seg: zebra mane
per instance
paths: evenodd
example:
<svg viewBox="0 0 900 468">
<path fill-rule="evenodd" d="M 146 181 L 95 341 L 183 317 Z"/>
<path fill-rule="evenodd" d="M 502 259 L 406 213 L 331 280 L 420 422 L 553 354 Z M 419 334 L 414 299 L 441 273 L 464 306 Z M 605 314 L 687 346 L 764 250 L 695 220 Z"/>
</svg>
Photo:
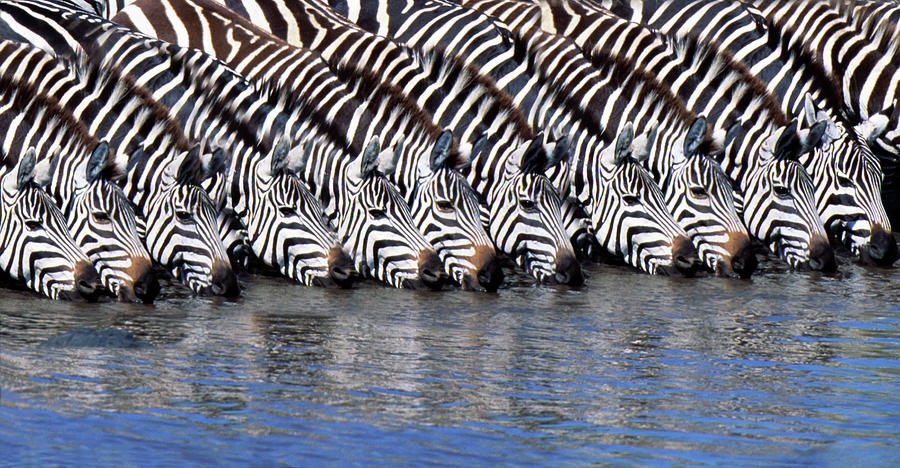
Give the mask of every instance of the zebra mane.
<svg viewBox="0 0 900 468">
<path fill-rule="evenodd" d="M 777 41 L 782 49 L 788 51 L 790 58 L 799 64 L 800 69 L 808 70 L 806 76 L 815 84 L 817 88 L 823 91 L 826 101 L 830 103 L 836 108 L 841 108 L 843 103 L 842 94 L 842 85 L 838 78 L 826 71 L 823 64 L 815 58 L 816 54 L 808 48 L 807 44 L 801 43 L 798 48 L 791 45 L 790 36 L 796 34 L 796 29 L 791 26 L 774 22 L 768 22 L 769 42 Z M 802 2 L 808 5 L 811 2 Z"/>
<path fill-rule="evenodd" d="M 33 84 L 25 81 L 15 81 L 6 76 L 0 76 L 0 92 L 10 97 L 10 108 L 24 115 L 30 123 L 46 128 L 61 128 L 63 137 L 68 140 L 74 140 L 77 145 L 85 149 L 87 153 L 91 152 L 100 144 L 99 140 L 90 134 L 86 126 L 56 100 L 53 96 L 41 93 Z M 111 180 L 121 176 L 119 169 L 115 162 L 114 152 L 109 151 L 101 176 Z"/>
<path fill-rule="evenodd" d="M 762 98 L 762 106 L 774 122 L 778 125 L 785 126 L 789 124 L 791 119 L 785 114 L 778 101 L 767 88 L 767 84 L 749 69 L 746 64 L 736 59 L 731 51 L 721 46 L 718 42 L 713 40 L 702 42 L 696 32 L 683 39 L 675 39 L 671 42 L 679 58 L 698 64 L 708 60 L 712 63 L 711 68 L 717 75 L 724 72 L 738 76 L 740 82 L 747 86 L 741 91 Z"/>
<path fill-rule="evenodd" d="M 593 109 L 583 107 L 579 101 L 561 85 L 546 74 L 546 68 L 537 65 L 537 52 L 532 48 L 528 39 L 520 34 L 511 35 L 515 59 L 521 62 L 526 61 L 529 70 L 540 78 L 541 82 L 546 85 L 554 101 L 562 104 L 567 112 L 574 116 L 591 133 L 602 137 L 607 144 L 615 141 L 615 135 L 611 132 L 607 131 L 605 123 L 601 115 Z"/>
<path fill-rule="evenodd" d="M 640 93 L 657 101 L 665 115 L 674 117 L 686 130 L 699 116 L 691 111 L 677 95 L 653 72 L 636 65 L 633 59 L 605 49 L 590 50 L 590 58 L 592 62 L 602 62 L 604 68 L 610 69 L 610 81 L 627 90 L 626 95 L 632 95 Z M 707 125 L 703 143 L 698 151 L 702 153 L 715 153 L 721 150 L 712 137 L 711 126 Z M 610 138 L 616 138 L 612 134 Z"/>
<path fill-rule="evenodd" d="M 431 141 L 436 141 L 440 137 L 444 130 L 433 122 L 432 116 L 407 95 L 398 87 L 388 82 L 382 82 L 381 77 L 369 70 L 360 68 L 350 63 L 344 63 L 335 70 L 335 75 L 350 86 L 358 86 L 363 94 L 372 96 L 375 101 L 387 105 L 391 108 L 394 115 L 404 115 L 417 131 L 421 131 Z M 465 164 L 464 158 L 459 151 L 459 144 L 457 139 L 454 135 L 450 151 L 451 155 L 448 160 L 452 166 Z M 452 164 L 453 160 L 459 164 Z"/>
<path fill-rule="evenodd" d="M 514 104 L 513 97 L 500 88 L 492 78 L 483 73 L 476 67 L 466 63 L 461 57 L 448 51 L 443 45 L 439 44 L 428 51 L 424 51 L 414 48 L 408 48 L 408 52 L 433 76 L 457 77 L 453 80 L 467 88 L 476 88 L 489 97 L 493 104 L 488 108 L 495 108 L 498 115 L 515 127 L 518 137 L 524 140 L 529 140 L 535 137 L 534 131 L 521 109 Z"/>
<path fill-rule="evenodd" d="M 101 65 L 90 58 L 100 51 L 93 50 L 76 50 L 73 57 L 61 59 L 70 63 L 78 78 L 89 84 L 97 82 L 93 87 L 99 89 L 111 87 L 114 96 L 118 99 L 138 99 L 142 108 L 149 112 L 147 116 L 151 118 L 156 131 L 160 131 L 171 137 L 171 141 L 179 152 L 189 150 L 191 144 L 183 132 L 182 127 L 175 117 L 170 116 L 167 108 L 157 101 L 147 89 L 137 84 L 133 77 L 124 73 L 114 64 Z"/>
<path fill-rule="evenodd" d="M 317 136 L 326 138 L 339 149 L 348 154 L 359 154 L 362 150 L 354 151 L 352 140 L 347 138 L 346 132 L 338 126 L 334 125 L 322 112 L 305 97 L 294 94 L 292 90 L 268 78 L 251 79 L 250 81 L 255 92 L 277 108 L 294 115 L 298 116 L 318 131 Z"/>
</svg>

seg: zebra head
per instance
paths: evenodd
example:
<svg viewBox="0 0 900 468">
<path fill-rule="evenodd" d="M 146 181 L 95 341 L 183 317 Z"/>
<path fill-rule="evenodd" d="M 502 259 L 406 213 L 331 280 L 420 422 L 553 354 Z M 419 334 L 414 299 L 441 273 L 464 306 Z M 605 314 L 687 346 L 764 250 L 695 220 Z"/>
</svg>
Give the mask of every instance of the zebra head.
<svg viewBox="0 0 900 468">
<path fill-rule="evenodd" d="M 876 118 L 857 126 L 852 134 L 831 119 L 827 113 L 817 109 L 808 95 L 804 103 L 804 117 L 807 122 L 825 122 L 826 127 L 822 141 L 822 146 L 800 156 L 799 160 L 812 178 L 819 215 L 830 238 L 845 246 L 864 263 L 880 265 L 891 265 L 898 257 L 897 245 L 891 233 L 890 224 L 881 197 L 881 186 L 883 174 L 879 160 L 873 154 L 870 145 L 884 131 L 887 120 Z"/>
<path fill-rule="evenodd" d="M 53 299 L 74 299 L 95 300 L 102 290 L 99 276 L 88 258 L 77 246 L 68 231 L 64 217 L 49 195 L 39 188 L 50 181 L 58 157 L 46 159 L 37 164 L 34 148 L 29 148 L 17 162 L 6 156 L 0 166 L 0 258 L 0 265 L 8 276 L 15 280 L 24 281 L 29 288 Z"/>
<path fill-rule="evenodd" d="M 693 276 L 700 265 L 697 252 L 686 233 L 673 218 L 666 206 L 665 200 L 658 186 L 632 155 L 631 148 L 634 134 L 632 124 L 628 122 L 613 144 L 601 150 L 599 160 L 588 168 L 588 181 L 590 193 L 589 212 L 592 227 L 599 243 L 612 254 L 623 257 L 626 262 L 651 274 Z"/>
<path fill-rule="evenodd" d="M 481 222 L 478 196 L 462 174 L 457 171 L 458 160 L 451 152 L 452 134 L 445 130 L 435 144 L 430 157 L 420 157 L 416 173 L 416 181 L 409 197 L 412 217 L 419 230 L 436 250 L 451 278 L 465 289 L 482 288 L 488 291 L 496 291 L 504 279 L 494 247 Z M 483 138 L 476 145 L 480 145 L 471 152 L 477 154 L 484 142 Z"/>
<path fill-rule="evenodd" d="M 671 156 L 672 166 L 664 191 L 667 207 L 674 218 L 689 236 L 704 264 L 720 276 L 732 276 L 749 277 L 757 267 L 757 260 L 752 249 L 748 232 L 735 209 L 734 190 L 729 179 L 717 162 L 703 154 L 699 151 L 706 129 L 706 119 L 700 117 L 695 120 L 688 131 L 676 141 Z M 655 127 L 646 142 L 655 141 Z M 634 146 L 641 146 L 636 140 Z"/>
<path fill-rule="evenodd" d="M 356 262 L 357 270 L 395 287 L 440 289 L 447 279 L 439 256 L 415 226 L 408 206 L 394 185 L 383 176 L 396 168 L 396 153 L 390 150 L 379 152 L 380 143 L 374 138 L 360 156 L 342 167 L 345 191 L 338 216 L 338 233 L 342 244 L 350 251 Z"/>
<path fill-rule="evenodd" d="M 249 184 L 248 191 L 250 200 L 244 221 L 253 254 L 268 264 L 277 268 L 286 276 L 307 285 L 350 287 L 357 275 L 352 261 L 338 242 L 336 233 L 329 227 L 321 205 L 312 193 L 297 177 L 296 173 L 302 170 L 311 151 L 311 142 L 304 146 L 302 153 L 288 156 L 288 143 L 284 140 L 279 140 L 271 153 L 264 158 L 249 162 L 252 167 L 239 183 Z"/>
<path fill-rule="evenodd" d="M 130 202 L 119 187 L 110 180 L 111 172 L 115 173 L 115 166 L 109 164 L 109 146 L 104 142 L 100 142 L 82 163 L 75 167 L 74 188 L 68 207 L 68 227 L 75 240 L 98 270 L 102 284 L 121 301 L 139 300 L 151 304 L 160 290 L 159 283 L 152 269 L 152 261 L 138 234 L 134 211 Z"/>
<path fill-rule="evenodd" d="M 201 177 L 199 152 L 196 148 L 172 158 L 151 159 L 143 156 L 143 151 L 139 150 L 133 153 L 128 161 L 126 183 L 144 201 L 140 203 L 145 244 L 154 260 L 169 269 L 172 274 L 197 294 L 212 294 L 233 297 L 239 295 L 240 289 L 216 227 L 216 214 L 214 204 L 206 192 L 196 185 Z"/>
<path fill-rule="evenodd" d="M 751 234 L 761 240 L 793 268 L 832 271 L 836 269 L 835 257 L 815 206 L 813 182 L 797 159 L 799 153 L 817 145 L 824 132 L 824 123 L 817 124 L 802 138 L 798 138 L 797 125 L 794 121 L 788 126 L 777 129 L 762 142 L 756 162 L 748 171 L 742 184 L 740 197 L 737 201 L 744 222 Z"/>
<path fill-rule="evenodd" d="M 863 262 L 882 265 L 891 265 L 898 257 L 897 245 L 890 233 L 890 224 L 881 199 L 881 180 L 883 176 L 880 163 L 871 150 L 869 143 L 884 130 L 881 119 L 876 119 L 870 123 L 878 125 L 860 125 L 855 128 L 853 135 L 829 117 L 827 113 L 818 110 L 810 98 L 806 95 L 803 115 L 806 122 L 824 122 L 825 128 L 821 146 L 800 155 L 798 159 L 812 178 L 819 215 L 830 237 L 846 247 Z"/>
<path fill-rule="evenodd" d="M 567 151 L 546 153 L 541 137 L 535 137 L 529 145 L 518 148 L 506 161 L 496 194 L 487 208 L 487 219 L 488 231 L 498 249 L 515 259 L 519 266 L 541 282 L 580 285 L 584 282 L 583 272 L 562 222 L 561 205 L 562 201 L 557 184 L 547 177 L 546 172 L 566 173 L 558 167 L 566 164 Z"/>
</svg>

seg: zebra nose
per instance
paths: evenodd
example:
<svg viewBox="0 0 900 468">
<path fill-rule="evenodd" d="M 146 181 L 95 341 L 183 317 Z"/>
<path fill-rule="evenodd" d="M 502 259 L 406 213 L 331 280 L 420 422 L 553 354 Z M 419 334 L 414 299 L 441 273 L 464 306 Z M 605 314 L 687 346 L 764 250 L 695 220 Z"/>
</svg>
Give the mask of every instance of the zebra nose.
<svg viewBox="0 0 900 468">
<path fill-rule="evenodd" d="M 488 260 L 484 263 L 477 273 L 477 279 L 480 286 L 487 292 L 496 292 L 504 280 L 504 274 L 500 266 L 500 262 L 496 255 L 492 254 Z"/>
<path fill-rule="evenodd" d="M 684 236 L 677 236 L 673 242 L 673 261 L 675 269 L 678 273 L 685 277 L 693 277 L 701 265 L 697 251 L 690 240 Z"/>
<path fill-rule="evenodd" d="M 75 288 L 81 299 L 91 302 L 96 301 L 99 296 L 104 290 L 99 275 L 94 267 L 90 262 L 84 261 L 80 261 L 76 264 L 75 275 Z"/>
<path fill-rule="evenodd" d="M 428 288 L 434 290 L 440 290 L 446 281 L 447 277 L 443 270 L 443 265 L 435 251 L 429 249 L 421 252 L 419 256 L 419 277 L 422 283 Z"/>
<path fill-rule="evenodd" d="M 152 269 L 147 269 L 134 283 L 134 287 L 133 287 L 135 296 L 145 304 L 152 304 L 154 300 L 160 292 L 160 285 L 156 276 Z"/>
<path fill-rule="evenodd" d="M 743 246 L 732 256 L 731 263 L 732 270 L 741 278 L 749 278 L 756 269 L 758 265 L 758 261 L 753 251 L 753 249 L 749 241 Z"/>
<path fill-rule="evenodd" d="M 725 246 L 726 250 L 731 253 L 730 267 L 732 272 L 741 278 L 749 278 L 758 266 L 758 262 L 754 252 L 753 247 L 748 235 L 742 232 L 728 232 L 729 240 Z"/>
<path fill-rule="evenodd" d="M 832 272 L 836 270 L 837 266 L 833 250 L 827 240 L 822 237 L 816 236 L 813 239 L 810 249 L 810 254 L 809 267 L 813 270 L 827 272 Z"/>
<path fill-rule="evenodd" d="M 575 252 L 565 252 L 557 258 L 557 263 L 555 275 L 556 281 L 561 284 L 566 284 L 574 286 L 579 286 L 583 284 L 584 280 L 584 275 L 580 263 L 574 253 Z"/>
<path fill-rule="evenodd" d="M 598 262 L 601 260 L 600 255 L 600 246 L 594 235 L 586 231 L 580 231 L 572 237 L 572 242 L 579 257 L 594 262 Z"/>
<path fill-rule="evenodd" d="M 873 227 L 865 254 L 867 253 L 868 261 L 879 266 L 891 266 L 897 259 L 899 254 L 897 243 L 892 234 L 876 224 Z"/>
<path fill-rule="evenodd" d="M 246 271 L 248 268 L 251 256 L 251 251 L 248 245 L 242 243 L 229 249 L 228 256 L 233 270 Z"/>
<path fill-rule="evenodd" d="M 240 288 L 237 282 L 236 276 L 230 266 L 220 262 L 213 264 L 212 273 L 213 271 L 210 289 L 213 294 L 233 298 L 240 295 Z"/>
<path fill-rule="evenodd" d="M 356 271 L 352 260 L 341 247 L 336 246 L 331 249 L 329 253 L 329 276 L 336 285 L 341 288 L 348 288 L 352 286 L 353 282 L 357 279 L 358 275 Z"/>
</svg>

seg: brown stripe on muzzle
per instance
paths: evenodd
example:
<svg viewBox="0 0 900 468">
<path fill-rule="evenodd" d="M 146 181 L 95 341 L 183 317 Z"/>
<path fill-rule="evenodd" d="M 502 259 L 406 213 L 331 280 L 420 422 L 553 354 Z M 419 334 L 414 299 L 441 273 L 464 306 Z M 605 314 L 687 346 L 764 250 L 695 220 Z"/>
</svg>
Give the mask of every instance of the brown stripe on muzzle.
<svg viewBox="0 0 900 468">
<path fill-rule="evenodd" d="M 741 278 L 749 278 L 758 266 L 758 261 L 753 250 L 749 236 L 743 232 L 735 232 L 733 231 L 728 233 L 729 240 L 723 245 L 728 257 L 723 261 L 719 262 L 715 272 L 717 276 L 728 276 L 735 275 Z"/>
<path fill-rule="evenodd" d="M 91 262 L 85 260 L 81 260 L 76 263 L 74 270 L 75 293 L 77 291 L 77 297 L 73 295 L 72 299 L 79 299 L 94 302 L 104 290 L 98 273 Z"/>
<path fill-rule="evenodd" d="M 118 293 L 118 300 L 121 302 L 128 302 L 138 300 L 147 304 L 152 303 L 160 292 L 160 285 L 149 259 L 142 257 L 130 257 L 131 262 L 131 266 L 123 272 L 132 280 L 120 285 Z"/>
<path fill-rule="evenodd" d="M 331 248 L 328 255 L 328 278 L 333 285 L 342 288 L 349 288 L 360 277 L 355 268 L 353 260 L 344 250 L 341 246 L 338 245 Z"/>
<path fill-rule="evenodd" d="M 690 239 L 686 236 L 679 235 L 674 238 L 672 244 L 672 260 L 674 269 L 669 271 L 669 274 L 677 274 L 687 277 L 693 277 L 701 265 L 697 251 Z"/>
<path fill-rule="evenodd" d="M 436 252 L 432 248 L 420 250 L 418 261 L 419 279 L 424 286 L 433 290 L 440 290 L 447 281 L 448 277 L 444 271 L 443 264 Z"/>
<path fill-rule="evenodd" d="M 488 292 L 495 292 L 503 282 L 504 276 L 496 251 L 493 246 L 485 245 L 475 246 L 475 253 L 469 260 L 473 264 L 473 268 L 467 269 L 466 274 L 462 281 L 461 288 L 468 290 L 480 288 Z"/>
</svg>

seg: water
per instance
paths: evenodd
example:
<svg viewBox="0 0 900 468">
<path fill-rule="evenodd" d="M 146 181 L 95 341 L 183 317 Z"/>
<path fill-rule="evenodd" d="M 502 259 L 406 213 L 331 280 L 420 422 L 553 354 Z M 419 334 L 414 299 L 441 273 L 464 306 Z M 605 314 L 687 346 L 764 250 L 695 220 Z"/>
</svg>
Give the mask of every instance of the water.
<svg viewBox="0 0 900 468">
<path fill-rule="evenodd" d="M 807 465 L 876 466 L 900 463 L 900 270 L 869 269 L 844 263 L 838 276 L 785 272 L 770 263 L 753 281 L 656 278 L 611 266 L 591 266 L 586 288 L 532 287 L 523 280 L 497 294 L 397 291 L 368 283 L 348 292 L 303 287 L 276 278 L 250 277 L 243 297 L 235 302 L 191 297 L 170 287 L 158 305 L 74 304 L 37 299 L 29 293 L 4 290 L 0 302 L 0 462 L 16 465 L 156 465 L 209 464 L 294 465 L 565 465 L 604 462 L 635 464 Z M 132 348 L 41 347 L 46 340 L 79 327 L 127 330 L 148 346 Z"/>
</svg>

